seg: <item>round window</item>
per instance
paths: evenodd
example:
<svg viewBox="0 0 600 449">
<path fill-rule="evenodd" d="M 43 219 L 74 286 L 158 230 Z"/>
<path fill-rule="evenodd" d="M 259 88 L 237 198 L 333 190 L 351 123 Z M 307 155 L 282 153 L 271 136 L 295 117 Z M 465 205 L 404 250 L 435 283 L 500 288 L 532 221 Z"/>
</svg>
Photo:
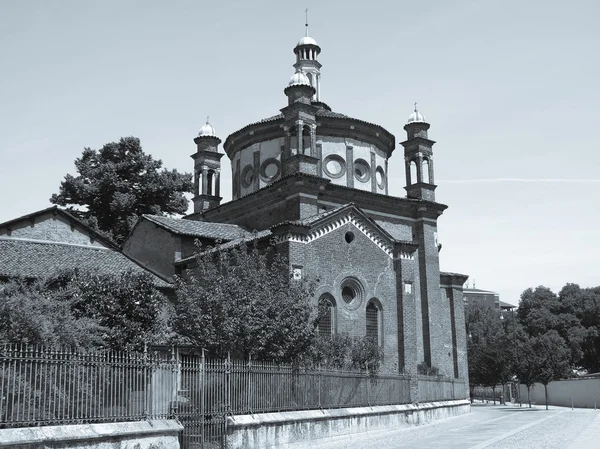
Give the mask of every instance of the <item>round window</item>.
<svg viewBox="0 0 600 449">
<path fill-rule="evenodd" d="M 345 174 L 346 170 L 346 165 L 344 160 L 341 156 L 337 155 L 328 155 L 323 161 L 323 169 L 328 176 L 332 178 L 337 178 L 341 177 Z"/>
<path fill-rule="evenodd" d="M 353 301 L 356 296 L 356 292 L 349 286 L 346 286 L 342 288 L 342 296 L 344 300 L 346 303 L 350 303 Z"/>
<path fill-rule="evenodd" d="M 364 294 L 364 289 L 361 283 L 357 279 L 352 277 L 348 277 L 343 280 L 341 284 L 341 296 L 345 304 L 349 309 L 353 310 L 357 308 L 361 305 Z"/>
<path fill-rule="evenodd" d="M 279 176 L 280 172 L 280 163 L 277 159 L 269 158 L 264 161 L 261 165 L 260 172 L 261 179 L 266 182 L 270 182 Z"/>
<path fill-rule="evenodd" d="M 254 171 L 252 165 L 248 165 L 243 169 L 241 177 L 241 183 L 244 188 L 247 188 L 251 186 L 254 180 Z"/>
<path fill-rule="evenodd" d="M 354 163 L 354 174 L 356 179 L 361 182 L 368 182 L 370 179 L 370 166 L 365 160 L 361 159 L 357 159 Z"/>
<path fill-rule="evenodd" d="M 376 181 L 378 188 L 384 190 L 385 188 L 385 176 L 383 168 L 379 165 L 376 170 Z"/>
</svg>

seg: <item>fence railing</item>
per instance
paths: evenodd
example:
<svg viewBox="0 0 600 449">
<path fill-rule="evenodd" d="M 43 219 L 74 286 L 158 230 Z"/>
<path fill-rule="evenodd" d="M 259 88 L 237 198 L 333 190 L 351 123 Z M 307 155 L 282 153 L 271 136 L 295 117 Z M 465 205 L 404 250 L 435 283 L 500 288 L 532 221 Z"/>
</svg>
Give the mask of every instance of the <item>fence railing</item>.
<svg viewBox="0 0 600 449">
<path fill-rule="evenodd" d="M 456 379 L 450 379 L 443 377 L 435 376 L 418 376 L 419 402 L 425 402 L 466 399 L 466 386 L 464 381 Z"/>
<path fill-rule="evenodd" d="M 141 353 L 100 351 L 76 352 L 69 349 L 49 349 L 36 346 L 0 345 L 0 428 L 46 425 L 123 421 L 177 417 L 184 425 L 182 448 L 209 447 L 218 441 L 223 433 L 226 415 L 312 409 L 354 407 L 411 403 L 410 377 L 399 374 L 381 374 L 373 376 L 365 372 L 305 368 L 267 362 L 209 359 L 197 354 L 180 354 L 177 350 Z M 419 402 L 464 399 L 465 386 L 463 381 L 419 376 Z"/>
<path fill-rule="evenodd" d="M 0 427 L 12 427 L 66 423 L 122 421 L 165 417 L 170 415 L 169 405 L 172 393 L 176 388 L 176 378 L 173 374 L 173 361 L 160 354 L 97 351 L 91 352 L 74 352 L 68 349 L 55 350 L 35 346 L 5 345 L 0 347 Z"/>
</svg>

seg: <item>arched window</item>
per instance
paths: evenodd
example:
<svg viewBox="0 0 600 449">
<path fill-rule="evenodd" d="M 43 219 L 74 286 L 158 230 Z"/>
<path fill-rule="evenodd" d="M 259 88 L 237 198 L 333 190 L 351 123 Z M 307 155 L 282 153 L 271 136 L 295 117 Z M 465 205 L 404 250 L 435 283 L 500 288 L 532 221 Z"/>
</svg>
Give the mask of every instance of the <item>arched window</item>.
<svg viewBox="0 0 600 449">
<path fill-rule="evenodd" d="M 332 296 L 328 294 L 325 294 L 320 297 L 318 304 L 319 306 L 319 314 L 318 329 L 319 335 L 325 337 L 333 335 L 335 332 L 335 302 Z"/>
<path fill-rule="evenodd" d="M 311 130 L 309 126 L 305 125 L 303 128 L 303 132 L 302 136 L 303 144 L 302 153 L 307 155 L 311 155 Z"/>
<path fill-rule="evenodd" d="M 425 183 L 429 183 L 429 160 L 427 159 L 423 159 L 422 165 L 421 170 L 422 168 L 422 182 Z"/>
<path fill-rule="evenodd" d="M 381 307 L 379 303 L 375 300 L 370 300 L 366 308 L 366 337 L 375 341 L 379 345 L 381 345 Z"/>
<path fill-rule="evenodd" d="M 207 174 L 207 195 L 213 195 L 213 185 L 214 173 L 211 169 Z"/>
<path fill-rule="evenodd" d="M 414 184 L 418 182 L 417 171 L 417 166 L 415 161 L 411 161 L 410 164 L 410 184 Z"/>
</svg>

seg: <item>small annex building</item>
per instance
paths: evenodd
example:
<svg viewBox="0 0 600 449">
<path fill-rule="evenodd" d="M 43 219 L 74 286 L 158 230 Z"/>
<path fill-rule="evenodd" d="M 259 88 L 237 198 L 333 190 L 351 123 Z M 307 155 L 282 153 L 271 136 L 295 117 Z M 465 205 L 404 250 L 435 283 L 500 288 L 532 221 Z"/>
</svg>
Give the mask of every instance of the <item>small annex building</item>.
<svg viewBox="0 0 600 449">
<path fill-rule="evenodd" d="M 248 241 L 275 242 L 278 251 L 287 256 L 294 278 L 308 277 L 319 285 L 314 301 L 325 303 L 329 310 L 328 317 L 319 324 L 319 331 L 325 334 L 345 333 L 359 337 L 370 335 L 382 346 L 384 354 L 383 370 L 417 374 L 417 366 L 424 362 L 448 377 L 468 380 L 463 292 L 466 275 L 440 271 L 437 220 L 447 207 L 435 201 L 433 142 L 428 135 L 430 125 L 416 108 L 402 127 L 407 137 L 399 144 L 405 163 L 406 195 L 396 196 L 389 189 L 388 161 L 396 149 L 396 137 L 381 126 L 334 111 L 321 97 L 321 47 L 307 35 L 295 47 L 294 73 L 283 91 L 287 101 L 278 114 L 249 124 L 229 135 L 220 151 L 221 140 L 208 120 L 194 139 L 194 212 L 181 219 L 143 215 L 123 245 L 123 253 L 166 278 L 181 273 L 194 264 L 195 241 L 211 246 L 218 240 L 228 246 Z M 232 163 L 232 201 L 223 203 L 220 194 L 221 159 L 225 154 Z"/>
<path fill-rule="evenodd" d="M 118 246 L 99 235 L 84 223 L 69 213 L 54 206 L 0 224 L 0 283 L 15 278 L 30 280 L 43 278 L 58 272 L 76 269 L 89 270 L 99 274 L 117 274 L 129 271 L 140 273 L 148 273 L 155 285 L 165 293 L 170 293 L 171 287 L 169 280 L 142 266 L 122 252 Z"/>
</svg>

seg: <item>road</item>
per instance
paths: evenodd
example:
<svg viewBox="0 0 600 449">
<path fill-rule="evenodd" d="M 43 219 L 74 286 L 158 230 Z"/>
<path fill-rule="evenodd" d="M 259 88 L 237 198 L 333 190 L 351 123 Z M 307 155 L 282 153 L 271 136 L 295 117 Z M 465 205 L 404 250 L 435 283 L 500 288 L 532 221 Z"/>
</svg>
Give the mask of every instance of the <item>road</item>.
<svg viewBox="0 0 600 449">
<path fill-rule="evenodd" d="M 410 428 L 395 430 L 385 430 L 315 441 L 309 447 L 313 449 L 452 449 L 458 448 L 463 449 L 577 449 L 600 449 L 600 411 L 551 407 L 547 412 L 543 407 L 523 408 L 509 406 L 496 406 L 484 404 L 474 404 L 469 414 Z M 302 446 L 291 445 L 290 449 Z"/>
</svg>

